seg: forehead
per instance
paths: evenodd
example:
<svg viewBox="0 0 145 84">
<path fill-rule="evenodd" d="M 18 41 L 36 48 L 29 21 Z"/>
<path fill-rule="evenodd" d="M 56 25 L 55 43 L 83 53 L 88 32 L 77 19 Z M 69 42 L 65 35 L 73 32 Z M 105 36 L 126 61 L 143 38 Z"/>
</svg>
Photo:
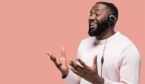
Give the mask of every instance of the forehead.
<svg viewBox="0 0 145 84">
<path fill-rule="evenodd" d="M 99 3 L 95 4 L 92 8 L 91 11 L 104 11 L 109 12 L 108 7 L 107 9 L 106 5 Z"/>
</svg>

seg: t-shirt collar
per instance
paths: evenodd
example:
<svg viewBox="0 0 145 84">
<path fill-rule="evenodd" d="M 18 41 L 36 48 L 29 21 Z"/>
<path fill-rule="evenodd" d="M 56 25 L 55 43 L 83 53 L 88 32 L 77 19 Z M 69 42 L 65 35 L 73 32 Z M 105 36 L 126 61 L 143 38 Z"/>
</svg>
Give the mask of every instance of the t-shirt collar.
<svg viewBox="0 0 145 84">
<path fill-rule="evenodd" d="M 107 43 L 114 39 L 118 37 L 119 34 L 120 36 L 120 32 L 117 32 L 108 38 L 107 39 Z M 97 43 L 102 44 L 106 42 L 106 39 L 100 40 L 96 39 L 96 43 L 99 44 Z"/>
</svg>

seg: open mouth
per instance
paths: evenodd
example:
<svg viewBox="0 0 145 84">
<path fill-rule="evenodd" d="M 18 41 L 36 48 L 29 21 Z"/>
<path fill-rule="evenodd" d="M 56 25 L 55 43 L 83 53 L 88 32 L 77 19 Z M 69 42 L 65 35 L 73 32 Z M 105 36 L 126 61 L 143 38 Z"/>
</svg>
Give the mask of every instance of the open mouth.
<svg viewBox="0 0 145 84">
<path fill-rule="evenodd" d="M 95 23 L 89 23 L 90 28 L 93 29 L 97 27 L 97 24 Z"/>
</svg>

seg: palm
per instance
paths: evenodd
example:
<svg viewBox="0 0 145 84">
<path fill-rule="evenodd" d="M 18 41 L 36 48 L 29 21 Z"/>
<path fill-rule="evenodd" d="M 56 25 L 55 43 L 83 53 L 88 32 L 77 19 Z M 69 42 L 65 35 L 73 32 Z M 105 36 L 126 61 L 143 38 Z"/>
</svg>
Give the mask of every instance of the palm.
<svg viewBox="0 0 145 84">
<path fill-rule="evenodd" d="M 52 56 L 54 55 L 47 54 L 49 55 L 51 59 L 59 70 L 60 70 L 63 75 L 67 75 L 69 70 L 67 64 L 67 60 L 65 54 L 64 48 L 63 48 L 61 53 L 61 57 L 57 57 L 59 58 Z"/>
<path fill-rule="evenodd" d="M 63 72 L 64 72 L 68 69 L 67 64 L 67 62 L 66 57 L 62 56 L 59 58 L 59 61 L 61 65 L 59 69 Z"/>
</svg>

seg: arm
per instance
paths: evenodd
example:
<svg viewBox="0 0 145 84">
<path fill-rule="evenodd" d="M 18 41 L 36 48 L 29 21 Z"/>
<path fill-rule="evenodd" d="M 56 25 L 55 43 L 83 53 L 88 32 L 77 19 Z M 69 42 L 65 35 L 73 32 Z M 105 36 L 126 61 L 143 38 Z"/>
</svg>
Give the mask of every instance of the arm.
<svg viewBox="0 0 145 84">
<path fill-rule="evenodd" d="M 66 78 L 63 79 L 65 80 L 67 84 L 80 84 L 80 78 L 81 80 L 80 76 L 76 75 L 73 71 L 69 70 L 69 72 Z M 80 58 L 81 55 L 80 52 L 82 42 L 81 42 L 78 49 L 78 53 L 76 54 L 78 54 L 78 58 Z"/>
<path fill-rule="evenodd" d="M 134 45 L 132 45 L 130 46 L 123 51 L 121 56 L 120 67 L 119 65 L 120 69 L 120 81 L 118 82 L 111 81 L 105 78 L 104 79 L 104 84 L 141 84 L 139 83 L 140 75 L 140 64 L 141 66 L 140 61 L 140 56 L 138 51 Z"/>
<path fill-rule="evenodd" d="M 67 84 L 80 84 L 80 77 L 74 73 L 70 70 L 69 69 L 69 74 L 67 76 L 64 80 L 65 80 Z"/>
<path fill-rule="evenodd" d="M 64 48 L 62 48 L 62 52 L 60 57 L 53 56 L 53 55 L 48 53 L 46 54 L 50 56 L 50 58 L 55 65 L 60 71 L 62 75 L 62 78 L 66 80 L 68 84 L 81 84 L 79 83 L 80 81 L 80 77 L 75 74 L 70 70 L 69 69 L 66 58 Z"/>
<path fill-rule="evenodd" d="M 101 78 L 98 73 L 97 68 L 97 64 L 96 64 L 97 59 L 95 58 L 94 57 L 93 66 L 91 67 L 87 66 L 81 59 L 78 60 L 82 66 L 79 65 L 74 63 L 75 62 L 71 62 L 72 70 L 73 72 L 81 77 L 94 84 L 139 84 L 140 72 L 140 56 L 138 52 L 138 51 L 135 46 L 131 45 L 122 52 L 120 62 L 120 67 L 119 65 L 120 71 L 119 75 L 120 77 L 120 81 L 118 82 L 112 81 L 108 79 L 104 78 Z"/>
</svg>

